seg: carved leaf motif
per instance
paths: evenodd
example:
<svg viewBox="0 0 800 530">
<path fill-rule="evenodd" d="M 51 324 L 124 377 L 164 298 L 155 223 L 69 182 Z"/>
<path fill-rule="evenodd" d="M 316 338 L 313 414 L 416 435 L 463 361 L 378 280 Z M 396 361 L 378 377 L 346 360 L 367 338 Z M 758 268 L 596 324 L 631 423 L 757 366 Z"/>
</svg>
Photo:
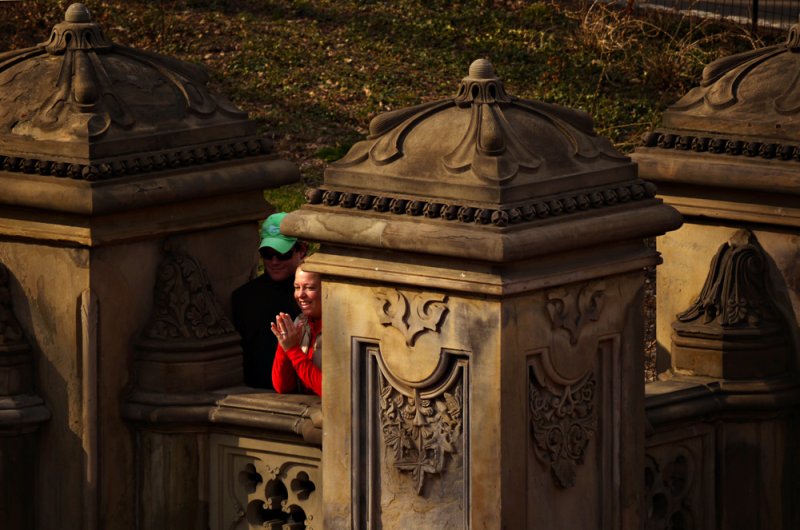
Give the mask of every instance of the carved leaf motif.
<svg viewBox="0 0 800 530">
<path fill-rule="evenodd" d="M 597 321 L 603 308 L 603 296 L 605 287 L 603 283 L 583 285 L 577 294 L 561 289 L 547 293 L 547 308 L 554 328 L 561 328 L 567 331 L 570 337 L 570 343 L 576 346 L 583 327 L 590 321 Z"/>
<path fill-rule="evenodd" d="M 565 385 L 546 384 L 538 378 L 533 367 L 529 368 L 529 406 L 535 453 L 540 461 L 550 469 L 553 479 L 558 487 L 567 488 L 575 485 L 577 465 L 583 463 L 586 449 L 596 429 L 595 401 L 596 380 L 591 372 L 574 385 Z"/>
<path fill-rule="evenodd" d="M 225 335 L 235 332 L 232 325 L 225 315 L 212 291 L 207 275 L 198 262 L 188 255 L 170 254 L 161 263 L 157 276 L 154 300 L 154 310 L 144 334 L 146 337 L 163 340 L 178 339 L 200 339 Z"/>
<path fill-rule="evenodd" d="M 462 382 L 460 378 L 452 389 L 430 399 L 422 399 L 417 390 L 410 397 L 395 389 L 381 374 L 379 394 L 380 420 L 387 456 L 399 472 L 411 474 L 417 495 L 421 495 L 424 487 L 426 476 L 442 474 L 446 464 L 447 456 L 457 454 L 461 443 L 462 431 Z"/>
<path fill-rule="evenodd" d="M 437 332 L 446 314 L 447 308 L 447 295 L 424 293 L 417 293 L 409 294 L 393 289 L 380 289 L 375 293 L 380 304 L 379 313 L 380 322 L 386 326 L 391 326 L 399 330 L 403 335 L 408 346 L 413 346 L 420 335 L 427 331 Z"/>
<path fill-rule="evenodd" d="M 700 294 L 689 308 L 677 316 L 678 322 L 717 326 L 723 328 L 755 328 L 766 322 L 776 322 L 782 319 L 770 293 L 766 264 L 766 254 L 752 233 L 746 230 L 741 230 L 730 241 L 721 245 L 711 262 L 706 280 Z"/>
</svg>

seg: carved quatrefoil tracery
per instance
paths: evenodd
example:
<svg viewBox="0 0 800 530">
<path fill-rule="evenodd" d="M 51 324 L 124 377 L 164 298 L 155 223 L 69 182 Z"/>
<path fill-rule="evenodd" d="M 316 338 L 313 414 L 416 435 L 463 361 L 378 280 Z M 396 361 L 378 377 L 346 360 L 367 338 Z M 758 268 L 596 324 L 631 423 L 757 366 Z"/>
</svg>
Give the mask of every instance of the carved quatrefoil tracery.
<svg viewBox="0 0 800 530">
<path fill-rule="evenodd" d="M 249 463 L 238 473 L 238 482 L 242 484 L 249 495 L 257 497 L 248 502 L 246 507 L 240 507 L 236 518 L 231 525 L 232 529 L 238 528 L 244 520 L 250 526 L 275 530 L 311 530 L 307 524 L 312 518 L 303 508 L 302 503 L 316 490 L 316 486 L 305 471 L 297 471 L 290 480 L 289 473 L 291 466 L 273 467 L 263 463 L 261 467 L 265 475 L 260 474 L 253 463 Z M 294 499 L 300 503 L 290 502 Z"/>
</svg>

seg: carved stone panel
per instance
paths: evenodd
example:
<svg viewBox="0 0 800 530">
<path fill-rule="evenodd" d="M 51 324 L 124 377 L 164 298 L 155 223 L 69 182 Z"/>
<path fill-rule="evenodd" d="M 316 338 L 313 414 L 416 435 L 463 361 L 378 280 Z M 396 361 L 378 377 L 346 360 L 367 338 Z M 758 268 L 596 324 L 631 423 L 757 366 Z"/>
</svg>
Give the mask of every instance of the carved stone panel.
<svg viewBox="0 0 800 530">
<path fill-rule="evenodd" d="M 322 482 L 320 466 L 321 450 L 313 447 L 252 438 L 216 434 L 211 436 L 210 483 L 211 487 L 210 510 L 210 527 L 227 530 L 253 530 L 266 528 L 276 530 L 290 529 L 297 530 L 313 530 L 322 528 L 321 491 Z"/>
<path fill-rule="evenodd" d="M 383 361 L 381 351 L 375 346 L 361 344 L 358 393 L 358 417 L 366 419 L 366 438 L 354 433 L 353 454 L 358 456 L 353 478 L 354 488 L 354 509 L 365 528 L 373 528 L 366 521 L 379 521 L 393 528 L 404 528 L 414 520 L 413 513 L 425 512 L 430 528 L 460 528 L 467 524 L 469 500 L 469 399 L 468 360 L 464 352 L 442 351 L 441 369 L 424 381 L 413 383 L 398 378 Z"/>
<path fill-rule="evenodd" d="M 595 399 L 597 382 L 594 374 L 590 372 L 575 384 L 560 385 L 548 380 L 544 374 L 538 374 L 534 364 L 529 369 L 529 402 L 531 429 L 535 441 L 534 446 L 536 455 L 541 462 L 549 468 L 555 484 L 562 489 L 575 486 L 577 467 L 583 463 L 588 445 L 595 433 L 597 426 Z"/>
<path fill-rule="evenodd" d="M 463 431 L 463 386 L 459 380 L 449 391 L 442 391 L 441 394 L 422 399 L 419 391 L 415 389 L 410 397 L 391 385 L 385 377 L 380 376 L 380 419 L 384 442 L 395 468 L 399 471 L 411 475 L 417 495 L 421 495 L 425 484 L 426 475 L 438 475 L 443 472 L 448 458 L 455 456 L 460 445 Z"/>
<path fill-rule="evenodd" d="M 584 370 L 566 378 L 555 369 L 557 357 L 565 354 L 563 349 L 548 347 L 528 351 L 527 372 L 524 379 L 527 398 L 527 489 L 528 525 L 540 520 L 545 527 L 594 528 L 608 530 L 620 528 L 618 518 L 623 509 L 618 500 L 625 495 L 620 477 L 630 472 L 628 462 L 636 457 L 634 448 L 622 449 L 621 434 L 636 421 L 636 417 L 626 418 L 626 414 L 633 414 L 623 399 L 624 393 L 619 388 L 620 376 L 614 371 L 621 363 L 621 337 L 617 333 L 594 337 L 595 344 L 570 353 Z M 547 515 L 532 507 L 549 505 Z M 575 511 L 575 505 L 580 505 L 580 512 Z M 637 481 L 636 490 L 641 491 Z"/>
</svg>

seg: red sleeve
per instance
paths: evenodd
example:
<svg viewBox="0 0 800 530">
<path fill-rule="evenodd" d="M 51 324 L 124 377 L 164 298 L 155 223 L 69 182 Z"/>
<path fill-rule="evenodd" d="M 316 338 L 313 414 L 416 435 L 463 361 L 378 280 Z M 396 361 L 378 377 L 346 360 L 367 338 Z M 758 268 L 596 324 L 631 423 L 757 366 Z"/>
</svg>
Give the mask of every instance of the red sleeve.
<svg viewBox="0 0 800 530">
<path fill-rule="evenodd" d="M 295 391 L 296 383 L 295 371 L 289 358 L 280 345 L 277 346 L 275 357 L 272 368 L 272 381 L 275 391 L 279 393 L 289 393 Z M 302 352 L 298 346 L 296 349 L 302 354 Z"/>
<path fill-rule="evenodd" d="M 310 355 L 305 354 L 299 346 L 289 350 L 284 354 L 289 358 L 294 370 L 304 385 L 315 393 L 316 395 L 321 396 L 322 388 L 322 371 L 313 362 Z M 275 370 L 273 367 L 273 384 L 275 377 Z"/>
</svg>

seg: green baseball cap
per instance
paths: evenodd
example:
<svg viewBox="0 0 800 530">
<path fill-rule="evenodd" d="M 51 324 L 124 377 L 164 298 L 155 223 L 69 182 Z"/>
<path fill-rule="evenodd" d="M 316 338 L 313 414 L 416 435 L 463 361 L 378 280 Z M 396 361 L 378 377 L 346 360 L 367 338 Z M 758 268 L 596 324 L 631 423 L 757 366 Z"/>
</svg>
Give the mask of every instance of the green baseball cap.
<svg viewBox="0 0 800 530">
<path fill-rule="evenodd" d="M 287 214 L 286 212 L 281 212 L 269 216 L 263 223 L 261 229 L 261 243 L 259 249 L 269 247 L 282 254 L 289 252 L 297 241 L 297 238 L 285 236 L 280 231 L 280 223 Z"/>
</svg>

